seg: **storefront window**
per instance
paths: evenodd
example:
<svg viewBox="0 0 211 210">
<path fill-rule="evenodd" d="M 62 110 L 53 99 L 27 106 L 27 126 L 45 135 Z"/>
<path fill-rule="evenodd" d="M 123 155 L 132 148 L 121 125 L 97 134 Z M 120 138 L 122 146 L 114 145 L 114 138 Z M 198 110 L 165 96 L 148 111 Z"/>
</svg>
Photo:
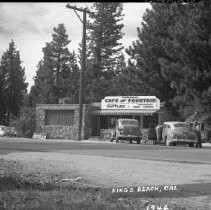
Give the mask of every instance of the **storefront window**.
<svg viewBox="0 0 211 210">
<path fill-rule="evenodd" d="M 45 115 L 45 124 L 48 125 L 73 125 L 74 123 L 74 110 L 46 110 Z"/>
<path fill-rule="evenodd" d="M 123 120 L 122 125 L 131 125 L 138 126 L 138 122 L 136 121 L 126 120 L 128 121 L 124 121 Z"/>
</svg>

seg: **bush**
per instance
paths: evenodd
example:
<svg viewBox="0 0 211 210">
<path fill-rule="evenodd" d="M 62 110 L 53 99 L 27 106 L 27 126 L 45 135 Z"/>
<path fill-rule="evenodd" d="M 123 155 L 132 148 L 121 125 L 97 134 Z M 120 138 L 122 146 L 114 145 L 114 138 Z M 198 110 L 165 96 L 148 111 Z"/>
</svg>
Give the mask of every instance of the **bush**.
<svg viewBox="0 0 211 210">
<path fill-rule="evenodd" d="M 18 119 L 17 117 L 15 121 L 13 121 L 12 125 L 15 126 L 15 130 L 16 130 L 18 138 L 19 137 L 25 137 L 30 138 L 32 137 L 35 130 L 36 124 L 36 115 L 35 108 L 29 107 L 22 107 Z"/>
</svg>

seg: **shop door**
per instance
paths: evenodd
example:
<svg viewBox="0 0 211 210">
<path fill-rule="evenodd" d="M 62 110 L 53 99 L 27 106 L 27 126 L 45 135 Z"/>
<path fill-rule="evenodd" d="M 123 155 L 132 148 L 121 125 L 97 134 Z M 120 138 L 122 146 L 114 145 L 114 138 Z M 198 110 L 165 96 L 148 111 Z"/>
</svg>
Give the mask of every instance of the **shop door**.
<svg viewBox="0 0 211 210">
<path fill-rule="evenodd" d="M 93 115 L 91 118 L 91 128 L 92 130 L 91 135 L 94 136 L 99 136 L 100 135 L 99 126 L 99 118 L 100 116 Z"/>
</svg>

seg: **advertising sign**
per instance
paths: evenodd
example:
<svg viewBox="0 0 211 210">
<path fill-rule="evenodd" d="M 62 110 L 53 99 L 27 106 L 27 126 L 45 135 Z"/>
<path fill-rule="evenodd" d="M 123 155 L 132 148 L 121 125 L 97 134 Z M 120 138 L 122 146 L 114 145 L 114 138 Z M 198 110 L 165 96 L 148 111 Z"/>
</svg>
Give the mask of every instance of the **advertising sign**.
<svg viewBox="0 0 211 210">
<path fill-rule="evenodd" d="M 101 109 L 131 109 L 129 110 L 145 109 L 149 110 L 151 109 L 155 110 L 156 109 L 160 109 L 160 100 L 154 96 L 108 96 L 101 100 Z"/>
</svg>

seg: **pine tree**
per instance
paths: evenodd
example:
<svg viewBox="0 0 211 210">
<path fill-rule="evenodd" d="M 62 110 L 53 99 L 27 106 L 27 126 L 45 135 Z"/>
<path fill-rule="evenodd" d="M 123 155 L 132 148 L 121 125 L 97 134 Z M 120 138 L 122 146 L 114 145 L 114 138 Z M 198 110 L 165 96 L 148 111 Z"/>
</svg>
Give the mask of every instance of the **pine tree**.
<svg viewBox="0 0 211 210">
<path fill-rule="evenodd" d="M 1 60 L 1 74 L 0 72 L 2 85 L 1 87 L 2 89 L 1 103 L 5 121 L 8 123 L 11 119 L 13 116 L 17 116 L 21 107 L 23 104 L 23 100 L 24 96 L 27 91 L 27 87 L 28 85 L 25 81 L 25 70 L 21 65 L 20 55 L 16 48 L 14 41 L 12 40 L 9 44 L 9 49 L 5 52 L 4 52 L 2 57 Z"/>
<path fill-rule="evenodd" d="M 2 73 L 1 64 L 0 67 L 0 124 L 3 124 L 4 120 L 3 119 L 3 113 L 4 115 L 3 108 L 3 80 Z"/>
<path fill-rule="evenodd" d="M 121 22 L 123 18 L 122 10 L 123 12 L 123 7 L 121 3 L 94 3 L 92 8 L 95 13 L 89 16 L 93 19 L 93 22 L 89 24 L 88 28 L 90 32 L 89 36 L 90 42 L 89 48 L 92 54 L 92 58 L 97 65 L 101 66 L 103 70 L 112 70 L 116 63 L 116 59 L 118 59 L 121 54 L 121 50 L 123 49 L 122 44 L 118 42 L 124 35 L 122 31 L 121 31 L 124 25 Z"/>
<path fill-rule="evenodd" d="M 130 56 L 137 62 L 137 70 L 141 73 L 139 78 L 143 82 L 148 94 L 155 95 L 163 101 L 167 101 L 167 107 L 180 112 L 180 115 L 184 117 L 184 114 L 191 114 L 198 110 L 206 113 L 211 111 L 211 74 L 210 70 L 211 66 L 210 59 L 211 50 L 210 45 L 210 22 L 211 18 L 210 13 L 211 7 L 210 2 L 201 2 L 197 4 L 152 4 L 152 9 L 146 11 L 143 19 L 142 28 L 138 28 L 138 34 L 139 40 L 132 45 L 127 51 Z"/>
<path fill-rule="evenodd" d="M 63 82 L 69 75 L 70 68 L 69 70 L 70 53 L 67 47 L 70 42 L 68 39 L 68 35 L 66 34 L 66 30 L 63 24 L 59 24 L 58 28 L 54 28 L 54 32 L 56 32 L 52 35 L 53 39 L 54 40 L 50 43 L 51 47 L 51 57 L 54 62 L 53 74 L 54 80 L 54 85 L 57 97 L 60 98 L 65 97 L 67 93 L 67 87 L 63 87 Z"/>
<path fill-rule="evenodd" d="M 146 92 L 146 88 L 144 88 L 144 85 L 141 79 L 141 75 L 139 75 L 140 71 L 138 71 L 137 67 L 133 64 L 129 58 L 127 66 L 122 67 L 121 70 L 118 75 L 116 75 L 113 79 L 112 85 L 114 86 L 113 88 L 116 92 L 115 91 L 115 95 L 129 95 L 133 96 L 140 95 L 147 95 Z"/>
<path fill-rule="evenodd" d="M 90 63 L 87 63 L 86 68 L 85 75 L 85 79 L 84 83 L 86 86 L 85 90 L 84 91 L 84 97 L 85 103 L 90 103 L 98 101 L 101 101 L 103 95 L 105 91 L 103 88 L 102 82 L 102 78 L 99 71 L 98 65 Z"/>
<path fill-rule="evenodd" d="M 175 25 L 175 19 L 172 18 L 171 9 L 171 5 L 167 4 L 152 4 L 152 9 L 147 9 L 143 17 L 142 26 L 137 28 L 138 34 L 138 40 L 131 45 L 126 51 L 130 56 L 132 61 L 135 61 L 136 65 L 137 74 L 142 83 L 142 86 L 140 86 L 147 95 L 154 95 L 158 97 L 161 101 L 165 101 L 168 109 L 175 110 L 172 104 L 172 100 L 176 95 L 175 91 L 171 87 L 171 80 L 168 76 L 170 75 L 164 73 L 160 63 L 161 59 L 168 59 L 169 57 L 168 53 L 162 43 L 167 39 L 172 39 L 171 35 L 168 29 L 170 25 Z"/>
<path fill-rule="evenodd" d="M 92 19 L 88 25 L 88 41 L 87 52 L 89 63 L 89 69 L 88 73 L 90 78 L 87 85 L 91 90 L 90 92 L 92 100 L 99 100 L 111 93 L 110 86 L 112 77 L 115 76 L 117 65 L 118 67 L 118 61 L 121 56 L 122 45 L 119 41 L 124 35 L 122 31 L 123 25 L 121 22 L 123 18 L 123 13 L 122 15 L 123 8 L 122 3 L 94 3 L 92 9 L 95 13 L 90 16 Z M 90 71 L 94 71 L 91 74 Z M 92 74 L 95 77 L 91 77 Z M 97 91 L 96 88 L 96 83 L 97 85 Z"/>
<path fill-rule="evenodd" d="M 70 68 L 69 75 L 68 74 L 66 79 L 64 74 L 64 80 L 63 78 L 64 83 L 67 88 L 67 94 L 65 95 L 71 99 L 72 103 L 78 103 L 79 95 L 79 86 L 80 72 L 78 64 L 77 57 L 76 53 L 73 51 L 70 55 L 69 63 L 70 61 L 69 68 Z"/>
<path fill-rule="evenodd" d="M 207 113 L 211 111 L 211 70 L 211 62 L 210 58 L 211 50 L 210 40 L 211 30 L 210 25 L 211 17 L 210 13 L 211 9 L 211 5 L 209 1 L 207 2 L 201 2 L 197 4 L 177 5 L 172 6 L 172 12 L 175 19 L 175 26 L 169 26 L 169 31 L 172 35 L 172 40 L 165 40 L 164 45 L 169 57 L 168 59 L 163 59 L 161 64 L 164 71 L 170 75 L 172 88 L 176 90 L 177 95 L 174 99 L 173 102 L 178 105 L 182 114 L 191 114 L 198 110 Z"/>
<path fill-rule="evenodd" d="M 66 33 L 66 30 L 63 24 L 59 24 L 57 28 L 54 28 L 54 32 L 52 35 L 53 39 L 50 43 L 46 43 L 46 45 L 43 49 L 44 56 L 43 59 L 39 62 L 36 76 L 34 79 L 35 83 L 34 87 L 32 87 L 30 96 L 38 103 L 58 103 L 58 99 L 66 97 L 73 91 L 75 95 L 76 94 L 73 90 L 75 87 L 71 84 L 75 83 L 75 79 L 73 82 L 73 76 L 78 78 L 78 73 L 79 71 L 77 65 L 76 56 L 74 52 L 70 53 L 67 46 L 70 42 Z M 71 85 L 72 90 L 69 89 Z"/>
<path fill-rule="evenodd" d="M 124 95 L 125 89 L 128 89 L 128 85 L 129 85 L 125 79 L 124 76 L 126 74 L 127 68 L 124 54 L 122 52 L 120 56 L 117 60 L 117 65 L 115 71 L 115 75 L 111 78 L 110 87 L 110 93 L 107 94 L 110 95 Z M 124 87 L 123 85 L 124 83 Z"/>
<path fill-rule="evenodd" d="M 52 72 L 53 66 L 51 68 L 52 62 L 50 61 L 48 61 L 48 56 L 45 55 L 46 51 L 47 51 L 47 47 L 43 49 L 44 51 L 44 56 L 43 60 L 39 61 L 37 68 L 36 76 L 34 78 L 34 86 L 31 87 L 30 96 L 30 97 L 33 101 L 33 103 L 57 103 L 57 100 L 56 95 L 54 90 L 53 81 L 53 70 Z"/>
</svg>

